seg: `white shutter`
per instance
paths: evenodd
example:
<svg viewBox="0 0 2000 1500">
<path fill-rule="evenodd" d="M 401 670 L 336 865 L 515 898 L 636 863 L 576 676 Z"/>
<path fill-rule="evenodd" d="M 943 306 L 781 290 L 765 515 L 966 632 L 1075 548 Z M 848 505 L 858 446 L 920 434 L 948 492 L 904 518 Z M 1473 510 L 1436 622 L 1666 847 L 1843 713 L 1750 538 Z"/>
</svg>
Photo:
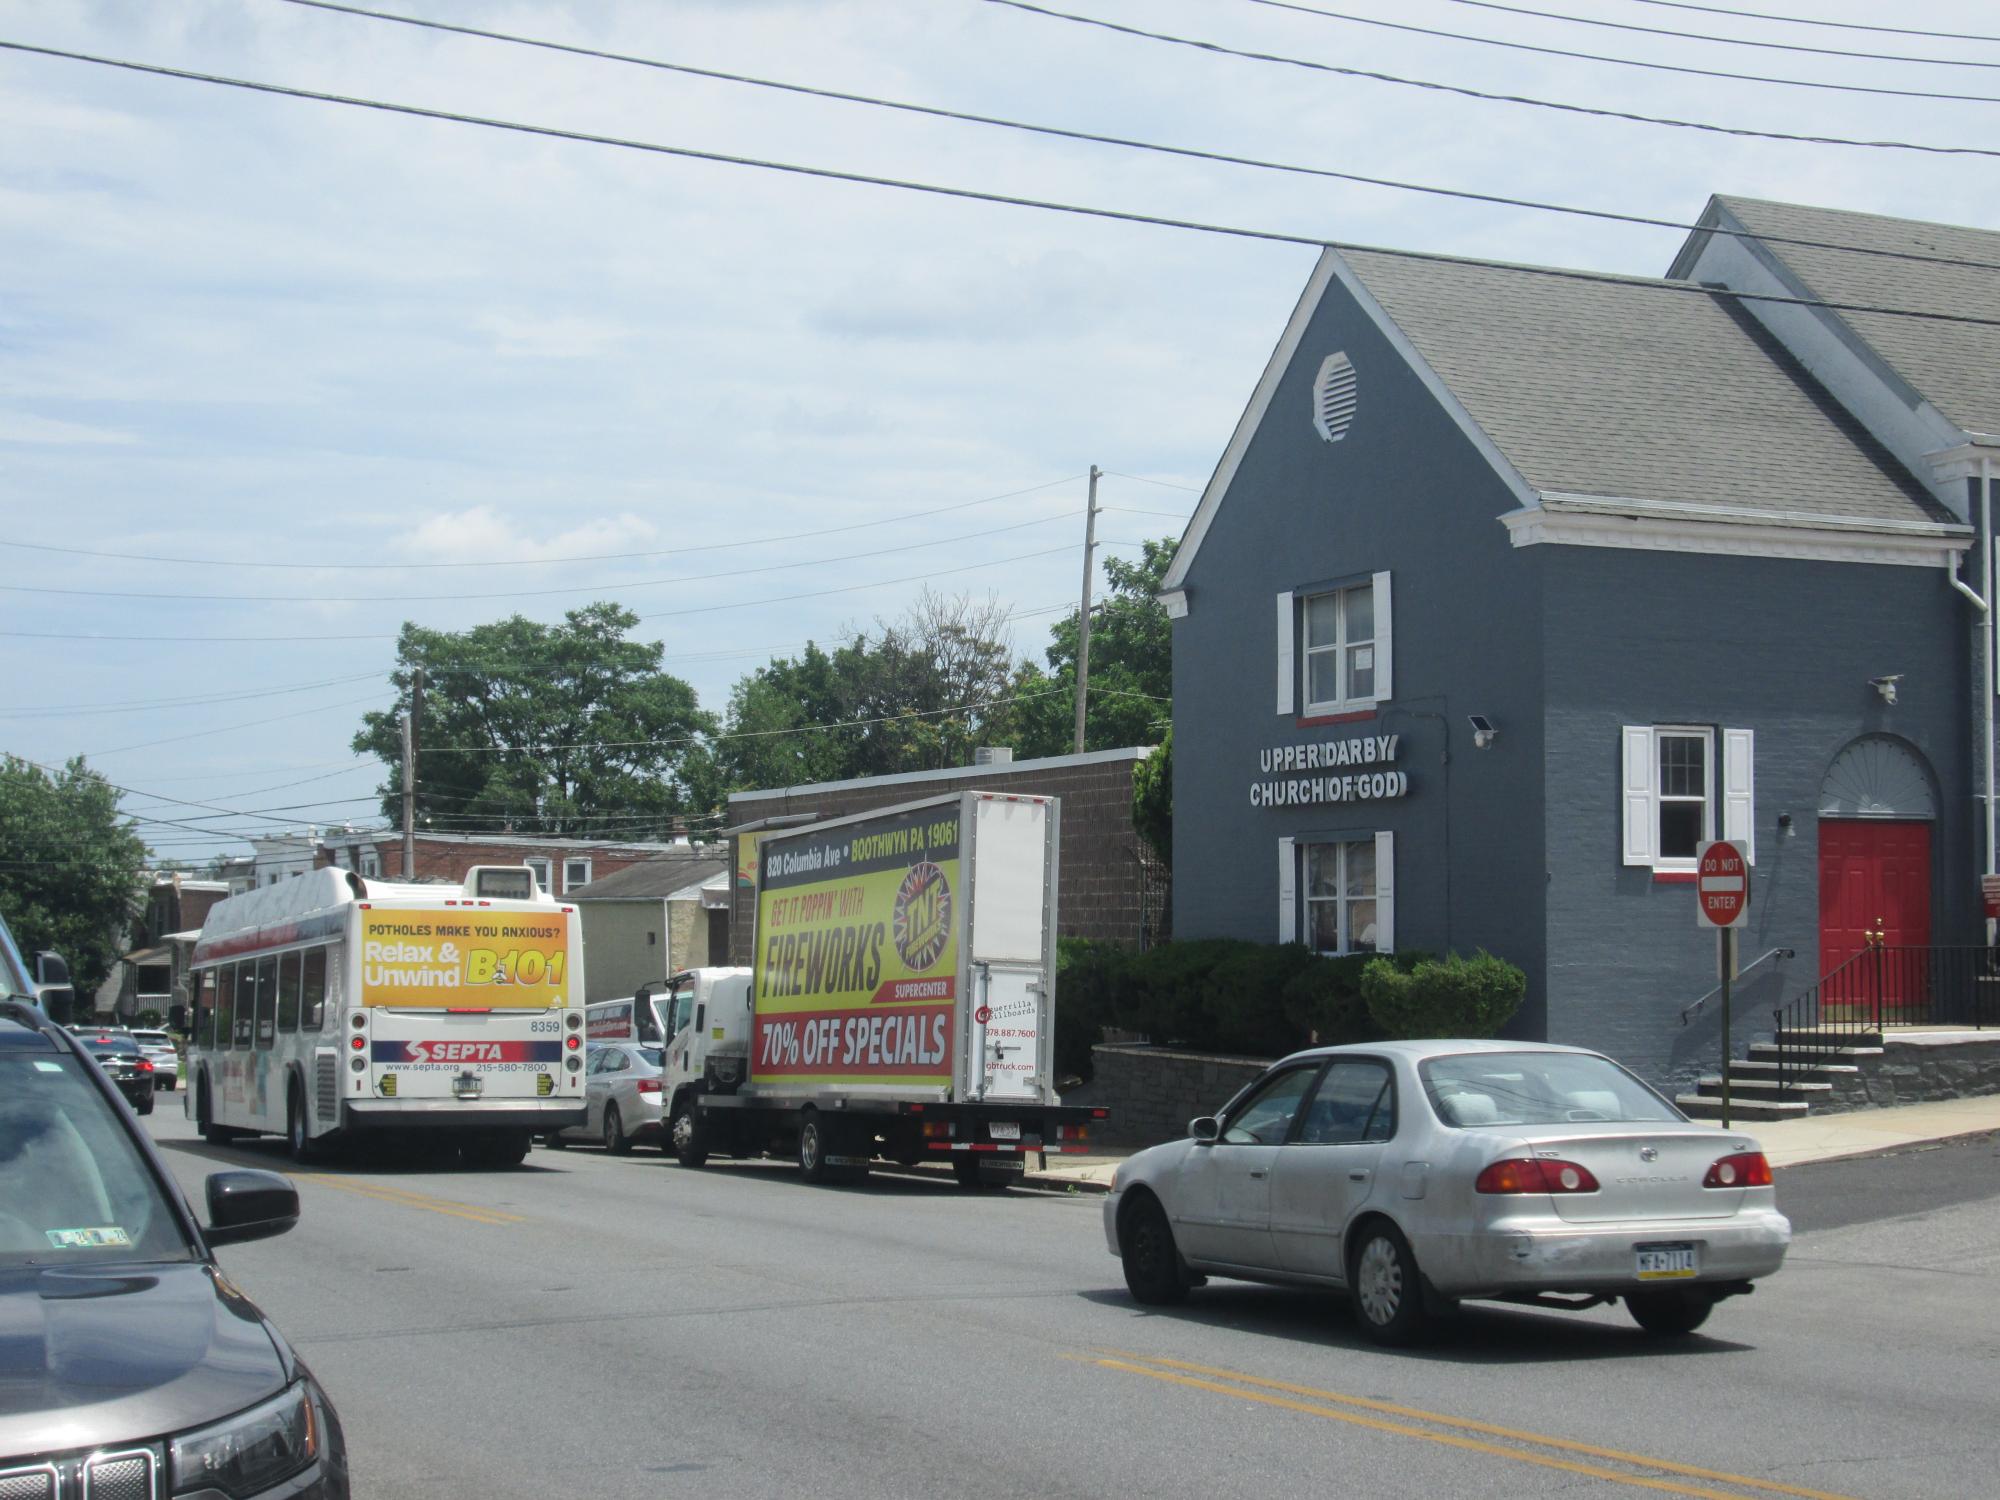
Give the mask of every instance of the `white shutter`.
<svg viewBox="0 0 2000 1500">
<path fill-rule="evenodd" d="M 1749 729 L 1723 729 L 1723 752 L 1722 763 L 1723 839 L 1742 841 L 1748 863 L 1755 865 L 1754 760 L 1754 732 Z"/>
<path fill-rule="evenodd" d="M 1277 715 L 1291 715 L 1294 711 L 1294 698 L 1296 671 L 1294 658 L 1295 620 L 1294 594 L 1287 590 L 1276 595 L 1277 652 L 1276 659 Z"/>
<path fill-rule="evenodd" d="M 1622 755 L 1621 795 L 1623 836 L 1623 863 L 1627 865 L 1651 865 L 1654 861 L 1657 841 L 1656 830 L 1655 767 L 1652 730 L 1645 726 L 1624 726 L 1621 731 Z"/>
<path fill-rule="evenodd" d="M 1385 703 L 1393 697 L 1392 678 L 1393 651 L 1392 646 L 1392 627 L 1391 576 L 1388 571 L 1374 572 L 1372 580 L 1375 627 L 1375 663 L 1374 700 Z"/>
<path fill-rule="evenodd" d="M 1391 831 L 1379 831 L 1374 834 L 1376 861 L 1376 949 L 1383 953 L 1394 953 L 1396 945 L 1394 915 L 1394 837 Z"/>
<path fill-rule="evenodd" d="M 1294 837 L 1283 837 L 1278 840 L 1279 874 L 1278 886 L 1279 906 L 1278 940 L 1281 944 L 1299 941 L 1296 883 L 1297 871 Z"/>
</svg>

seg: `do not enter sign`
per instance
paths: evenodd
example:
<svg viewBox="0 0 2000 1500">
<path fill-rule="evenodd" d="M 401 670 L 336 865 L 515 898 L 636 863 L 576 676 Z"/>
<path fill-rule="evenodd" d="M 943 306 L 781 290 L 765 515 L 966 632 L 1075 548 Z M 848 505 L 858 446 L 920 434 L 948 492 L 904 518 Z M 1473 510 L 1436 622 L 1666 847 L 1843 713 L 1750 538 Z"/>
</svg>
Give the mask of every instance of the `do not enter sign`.
<svg viewBox="0 0 2000 1500">
<path fill-rule="evenodd" d="M 1743 845 L 1733 841 L 1714 841 L 1701 846 L 1698 852 L 1696 874 L 1699 919 L 1701 926 L 1723 928 L 1739 925 L 1749 906 L 1750 890 L 1749 868 Z"/>
</svg>

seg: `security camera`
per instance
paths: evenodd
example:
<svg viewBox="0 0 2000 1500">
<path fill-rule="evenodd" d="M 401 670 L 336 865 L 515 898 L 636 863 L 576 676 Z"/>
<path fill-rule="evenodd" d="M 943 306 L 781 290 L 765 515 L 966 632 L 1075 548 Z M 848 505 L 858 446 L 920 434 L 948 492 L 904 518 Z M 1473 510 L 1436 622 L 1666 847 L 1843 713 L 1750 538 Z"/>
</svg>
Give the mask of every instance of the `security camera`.
<svg viewBox="0 0 2000 1500">
<path fill-rule="evenodd" d="M 1472 714 L 1468 718 L 1473 731 L 1473 741 L 1475 748 L 1483 750 L 1489 748 L 1497 736 L 1497 727 L 1484 715 Z"/>
<path fill-rule="evenodd" d="M 1877 691 L 1886 704 L 1893 705 L 1898 701 L 1898 685 L 1901 679 L 1901 674 L 1890 674 L 1869 679 L 1869 685 Z"/>
</svg>

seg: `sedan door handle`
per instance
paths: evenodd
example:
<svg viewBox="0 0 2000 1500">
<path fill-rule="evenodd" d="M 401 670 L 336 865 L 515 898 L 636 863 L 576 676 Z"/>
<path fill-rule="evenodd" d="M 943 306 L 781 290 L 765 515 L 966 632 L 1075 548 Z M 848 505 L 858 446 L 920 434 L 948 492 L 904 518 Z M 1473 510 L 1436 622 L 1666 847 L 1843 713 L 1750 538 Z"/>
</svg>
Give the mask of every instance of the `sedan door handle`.
<svg viewBox="0 0 2000 1500">
<path fill-rule="evenodd" d="M 1349 1171 L 1348 1175 L 1351 1180 L 1357 1182 L 1363 1182 L 1367 1181 L 1370 1175 L 1368 1171 L 1364 1169 L 1355 1169 Z"/>
<path fill-rule="evenodd" d="M 1267 1173 L 1266 1169 L 1253 1169 L 1249 1171 L 1249 1176 L 1254 1179 L 1261 1179 L 1266 1177 Z"/>
</svg>

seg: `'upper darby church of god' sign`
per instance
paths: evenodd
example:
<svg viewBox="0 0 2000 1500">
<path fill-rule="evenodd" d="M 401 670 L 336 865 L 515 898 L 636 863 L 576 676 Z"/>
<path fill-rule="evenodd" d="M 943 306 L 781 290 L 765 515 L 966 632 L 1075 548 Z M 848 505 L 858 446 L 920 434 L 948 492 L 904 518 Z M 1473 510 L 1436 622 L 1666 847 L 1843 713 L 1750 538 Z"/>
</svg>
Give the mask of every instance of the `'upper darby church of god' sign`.
<svg viewBox="0 0 2000 1500">
<path fill-rule="evenodd" d="M 1979 941 L 1990 710 L 1977 597 L 1990 593 L 1979 535 L 2000 435 L 2000 343 L 1990 326 L 1895 317 L 1884 305 L 2000 318 L 2000 280 L 1950 263 L 2000 261 L 2000 234 L 1718 197 L 1664 279 L 1618 278 L 1377 252 L 1324 252 L 1183 539 L 1162 591 L 1175 625 L 1175 934 L 1307 942 L 1322 951 L 1489 949 L 1526 969 L 1530 991 L 1515 1033 L 1601 1048 L 1664 1084 L 1715 1066 L 1717 1037 L 1678 1020 L 1716 981 L 1715 940 L 1695 925 L 1695 847 L 1711 837 L 1743 839 L 1753 861 L 1741 1043 L 1770 1023 L 1770 1007 L 1884 931 L 1892 945 Z"/>
</svg>

